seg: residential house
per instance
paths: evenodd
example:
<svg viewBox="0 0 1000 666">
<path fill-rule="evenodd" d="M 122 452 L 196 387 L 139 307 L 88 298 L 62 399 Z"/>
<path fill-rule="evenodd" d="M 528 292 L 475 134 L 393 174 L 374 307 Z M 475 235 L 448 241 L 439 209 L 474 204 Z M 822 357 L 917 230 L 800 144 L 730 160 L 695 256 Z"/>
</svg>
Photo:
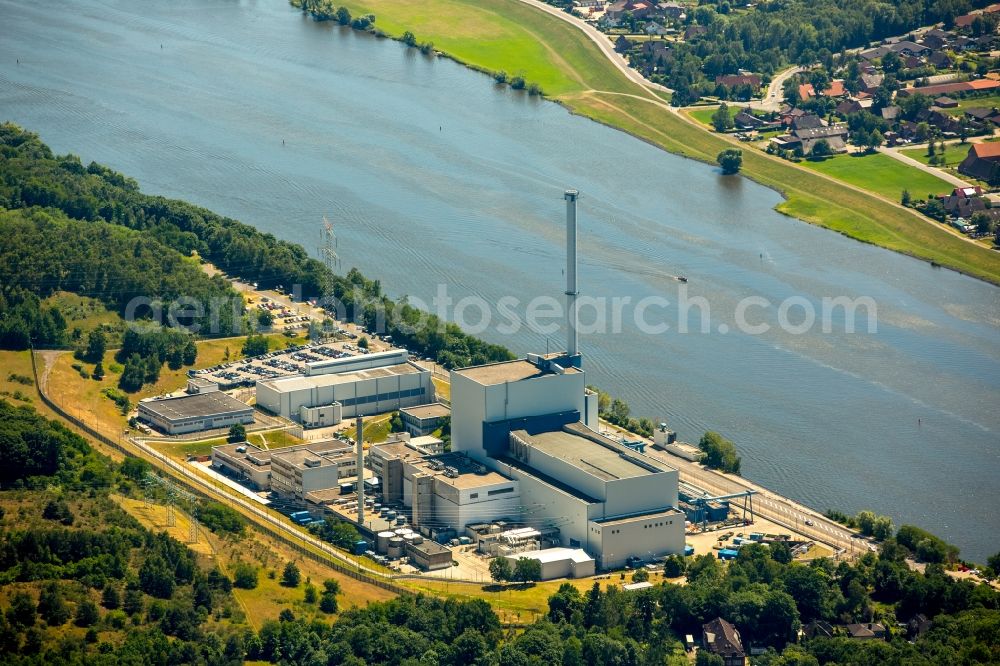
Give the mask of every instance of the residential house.
<svg viewBox="0 0 1000 666">
<path fill-rule="evenodd" d="M 691 41 L 699 36 L 707 33 L 707 28 L 703 26 L 697 25 L 691 25 L 685 30 L 684 35 L 684 41 Z"/>
<path fill-rule="evenodd" d="M 884 626 L 879 623 L 854 623 L 846 625 L 849 638 L 860 640 L 884 640 L 886 636 L 886 631 Z"/>
<path fill-rule="evenodd" d="M 881 108 L 881 117 L 885 120 L 891 124 L 895 122 L 899 116 L 900 111 L 900 107 L 896 106 L 889 106 Z"/>
<path fill-rule="evenodd" d="M 963 194 L 956 194 L 959 190 L 958 189 L 950 195 L 943 195 L 938 197 L 948 214 L 953 217 L 958 217 L 969 219 L 974 213 L 987 210 L 986 201 L 980 196 L 967 196 Z M 972 188 L 959 188 L 962 189 L 974 189 Z"/>
<path fill-rule="evenodd" d="M 822 92 L 822 96 L 833 98 L 846 96 L 848 94 L 842 79 L 832 80 L 830 87 Z"/>
<path fill-rule="evenodd" d="M 950 38 L 950 34 L 940 29 L 935 28 L 925 33 L 921 41 L 923 45 L 934 50 L 945 48 L 948 44 Z"/>
<path fill-rule="evenodd" d="M 836 125 L 806 129 L 792 130 L 789 134 L 773 138 L 770 142 L 781 149 L 798 151 L 807 156 L 811 154 L 816 144 L 821 140 L 826 141 L 832 152 L 837 153 L 846 151 L 847 147 L 846 141 L 848 137 L 849 130 L 846 124 L 836 124 Z"/>
<path fill-rule="evenodd" d="M 911 640 L 914 640 L 928 631 L 932 626 L 933 622 L 923 614 L 916 614 L 907 624 L 908 635 Z"/>
<path fill-rule="evenodd" d="M 869 61 L 880 59 L 892 50 L 889 46 L 885 46 L 881 46 L 866 50 L 859 53 L 859 56 L 863 59 Z"/>
<path fill-rule="evenodd" d="M 806 113 L 793 118 L 790 123 L 792 130 L 799 130 L 819 128 L 825 125 L 825 121 L 817 115 L 813 113 Z"/>
<path fill-rule="evenodd" d="M 980 143 L 971 145 L 965 159 L 959 164 L 958 171 L 963 174 L 990 183 L 1000 183 L 1000 143 Z"/>
<path fill-rule="evenodd" d="M 864 109 L 857 100 L 848 99 L 840 102 L 835 108 L 836 113 L 842 116 L 846 116 L 850 114 L 859 112 Z"/>
<path fill-rule="evenodd" d="M 616 21 L 620 20 L 628 9 L 628 4 L 627 0 L 618 0 L 607 6 L 605 13 L 606 18 Z"/>
<path fill-rule="evenodd" d="M 781 120 L 783 125 L 790 126 L 796 118 L 800 117 L 807 114 L 807 112 L 801 109 L 795 108 L 791 108 L 786 105 L 784 105 L 781 110 Z"/>
<path fill-rule="evenodd" d="M 937 98 L 933 100 L 934 105 L 940 108 L 957 108 L 960 103 L 956 100 L 946 96 L 942 96 Z"/>
<path fill-rule="evenodd" d="M 651 3 L 643 2 L 633 2 L 629 4 L 629 10 L 636 19 L 643 19 L 648 16 L 652 9 Z"/>
<path fill-rule="evenodd" d="M 746 666 L 746 654 L 739 633 L 732 624 L 721 618 L 717 618 L 703 625 L 703 646 L 706 650 L 723 658 L 724 666 Z"/>
<path fill-rule="evenodd" d="M 799 99 L 804 100 L 810 99 L 816 95 L 813 85 L 810 83 L 800 84 L 798 88 Z"/>
<path fill-rule="evenodd" d="M 908 40 L 899 42 L 890 46 L 890 50 L 895 52 L 901 56 L 915 56 L 924 57 L 930 54 L 931 48 Z"/>
<path fill-rule="evenodd" d="M 686 16 L 686 7 L 683 5 L 676 2 L 662 2 L 657 5 L 657 9 L 661 11 L 666 16 L 672 19 L 681 19 Z"/>
<path fill-rule="evenodd" d="M 752 129 L 756 129 L 766 124 L 766 120 L 753 115 L 749 109 L 742 109 L 734 118 L 734 123 L 738 129 L 745 130 Z"/>
<path fill-rule="evenodd" d="M 1000 124 L 1000 111 L 996 107 L 990 108 L 980 107 L 970 108 L 964 110 L 964 115 L 970 119 L 981 123 L 986 122 L 990 122 L 996 124 Z"/>
<path fill-rule="evenodd" d="M 816 619 L 807 624 L 802 627 L 802 634 L 807 638 L 813 638 L 817 637 L 830 638 L 834 637 L 834 630 L 831 624 L 822 620 Z"/>
<path fill-rule="evenodd" d="M 668 33 L 667 29 L 662 26 L 654 21 L 650 21 L 646 23 L 643 29 L 646 34 L 652 36 L 662 36 Z"/>
<path fill-rule="evenodd" d="M 944 51 L 935 51 L 927 57 L 927 62 L 931 65 L 939 69 L 946 69 L 951 67 L 952 62 L 950 57 Z"/>
<path fill-rule="evenodd" d="M 882 84 L 884 80 L 884 74 L 876 72 L 874 73 L 862 73 L 860 77 L 860 89 L 869 93 L 874 93 Z"/>
<path fill-rule="evenodd" d="M 727 75 L 717 76 L 715 80 L 716 84 L 721 84 L 731 88 L 744 85 L 748 85 L 754 90 L 759 89 L 762 83 L 760 76 L 753 74 L 737 74 L 733 75 Z"/>
<path fill-rule="evenodd" d="M 952 46 L 953 50 L 960 52 L 970 50 L 974 50 L 978 45 L 978 40 L 965 36 L 960 36 L 954 40 Z"/>
<path fill-rule="evenodd" d="M 847 141 L 849 130 L 846 124 L 837 124 L 831 126 L 797 130 L 793 130 L 791 134 L 800 143 L 803 155 L 810 155 L 816 144 L 821 140 L 825 140 L 833 153 L 845 152 L 847 148 Z"/>
</svg>

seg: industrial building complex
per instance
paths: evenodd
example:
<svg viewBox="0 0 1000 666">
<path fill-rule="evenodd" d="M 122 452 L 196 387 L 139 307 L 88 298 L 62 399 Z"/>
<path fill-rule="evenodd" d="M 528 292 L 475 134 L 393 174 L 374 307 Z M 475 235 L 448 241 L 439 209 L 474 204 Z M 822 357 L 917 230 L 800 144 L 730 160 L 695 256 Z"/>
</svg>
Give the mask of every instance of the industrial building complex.
<svg viewBox="0 0 1000 666">
<path fill-rule="evenodd" d="M 611 569 L 685 552 L 685 520 L 726 519 L 730 505 L 679 482 L 679 472 L 660 456 L 646 454 L 645 443 L 613 438 L 599 432 L 598 395 L 589 389 L 577 338 L 576 309 L 576 191 L 567 191 L 567 351 L 450 370 L 450 404 L 437 403 L 430 371 L 411 361 L 405 349 L 355 355 L 326 350 L 322 359 L 303 347 L 291 361 L 272 361 L 272 366 L 295 373 L 277 377 L 268 369 L 256 383 L 257 408 L 305 428 L 329 427 L 354 418 L 358 441 L 337 439 L 267 450 L 243 442 L 214 447 L 211 461 L 216 470 L 260 492 L 269 492 L 298 509 L 292 517 L 302 525 L 332 514 L 355 524 L 365 538 L 357 548 L 387 562 L 403 558 L 414 567 L 433 570 L 453 566 L 451 546 L 470 545 L 483 557 L 531 558 L 541 563 L 542 578 L 591 576 L 599 569 Z M 214 389 L 211 381 L 192 381 L 187 397 L 151 402 L 146 409 L 163 419 L 164 404 L 227 399 L 225 419 L 253 418 L 253 410 Z M 394 433 L 389 442 L 365 445 L 363 417 L 398 412 L 404 432 Z M 696 454 L 661 423 L 653 442 L 656 448 L 692 457 Z M 430 433 L 450 436 L 450 446 Z M 173 409 L 174 419 L 182 421 L 181 410 Z"/>
<path fill-rule="evenodd" d="M 306 363 L 304 373 L 299 376 L 260 381 L 256 385 L 257 405 L 270 412 L 310 427 L 331 426 L 358 415 L 382 413 L 434 402 L 434 388 L 429 371 L 409 361 L 407 350 L 393 350 L 367 355 Z"/>
</svg>

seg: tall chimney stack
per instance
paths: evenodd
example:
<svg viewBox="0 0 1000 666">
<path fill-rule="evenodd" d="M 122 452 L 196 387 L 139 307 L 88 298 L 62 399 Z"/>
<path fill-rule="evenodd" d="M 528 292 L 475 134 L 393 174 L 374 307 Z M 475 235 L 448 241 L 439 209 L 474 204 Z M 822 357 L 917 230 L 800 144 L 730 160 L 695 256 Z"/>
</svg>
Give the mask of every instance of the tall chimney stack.
<svg viewBox="0 0 1000 666">
<path fill-rule="evenodd" d="M 357 504 L 358 521 L 359 525 L 364 525 L 364 464 L 363 439 L 363 417 L 358 415 L 356 419 L 357 462 Z"/>
<path fill-rule="evenodd" d="M 568 188 L 563 195 L 566 202 L 566 232 L 567 254 L 566 276 L 567 316 L 567 352 L 570 357 L 578 355 L 578 339 L 576 301 L 578 295 L 576 275 L 577 271 L 576 204 L 579 194 L 578 190 Z"/>
</svg>

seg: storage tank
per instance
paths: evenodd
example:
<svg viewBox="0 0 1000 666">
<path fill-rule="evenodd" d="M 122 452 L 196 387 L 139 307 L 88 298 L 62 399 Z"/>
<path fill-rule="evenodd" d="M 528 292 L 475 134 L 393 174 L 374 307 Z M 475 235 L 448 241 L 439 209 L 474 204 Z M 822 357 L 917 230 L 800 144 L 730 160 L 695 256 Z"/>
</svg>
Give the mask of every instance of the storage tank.
<svg viewBox="0 0 1000 666">
<path fill-rule="evenodd" d="M 404 539 L 398 536 L 392 538 L 388 541 L 387 556 L 391 559 L 397 559 L 403 556 Z"/>
<path fill-rule="evenodd" d="M 390 510 L 386 515 L 386 519 L 390 522 L 394 521 L 397 517 L 397 512 L 393 510 Z"/>
<path fill-rule="evenodd" d="M 389 541 L 396 536 L 393 532 L 389 531 L 378 532 L 376 539 L 376 549 L 379 554 L 387 554 Z"/>
<path fill-rule="evenodd" d="M 407 519 L 405 515 L 399 515 L 396 519 L 396 524 L 399 525 L 404 525 L 407 523 Z M 393 512 L 390 512 L 390 516 L 391 514 Z"/>
</svg>

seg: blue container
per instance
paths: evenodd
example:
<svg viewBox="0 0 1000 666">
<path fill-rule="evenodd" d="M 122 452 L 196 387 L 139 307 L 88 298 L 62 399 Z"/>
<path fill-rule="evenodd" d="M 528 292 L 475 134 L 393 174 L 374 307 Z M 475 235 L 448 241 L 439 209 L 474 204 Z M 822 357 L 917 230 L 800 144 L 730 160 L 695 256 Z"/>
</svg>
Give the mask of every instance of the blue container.
<svg viewBox="0 0 1000 666">
<path fill-rule="evenodd" d="M 722 549 L 718 551 L 718 559 L 722 560 L 726 560 L 735 559 L 738 555 L 738 551 L 731 549 Z"/>
<path fill-rule="evenodd" d="M 684 552 L 684 556 L 690 556 L 694 554 L 694 547 L 689 545 L 685 545 Z"/>
<path fill-rule="evenodd" d="M 360 540 L 354 543 L 353 553 L 356 555 L 363 555 L 368 549 L 368 543 L 364 540 Z"/>
</svg>

